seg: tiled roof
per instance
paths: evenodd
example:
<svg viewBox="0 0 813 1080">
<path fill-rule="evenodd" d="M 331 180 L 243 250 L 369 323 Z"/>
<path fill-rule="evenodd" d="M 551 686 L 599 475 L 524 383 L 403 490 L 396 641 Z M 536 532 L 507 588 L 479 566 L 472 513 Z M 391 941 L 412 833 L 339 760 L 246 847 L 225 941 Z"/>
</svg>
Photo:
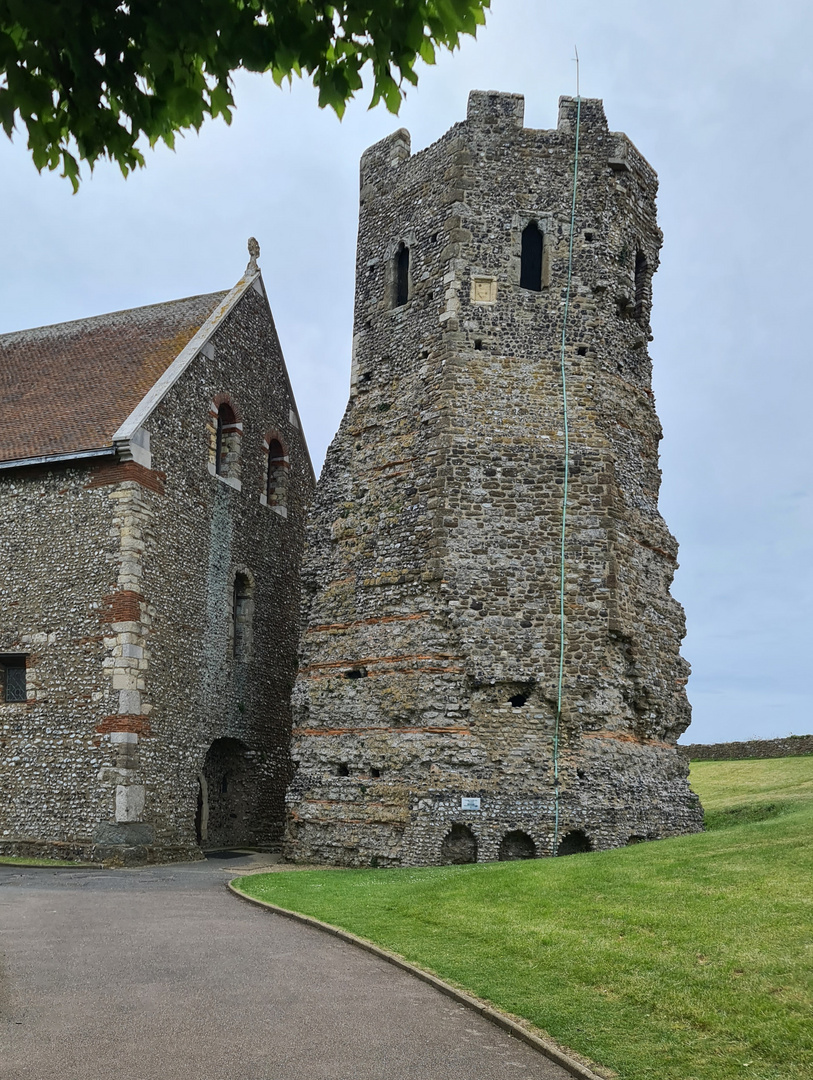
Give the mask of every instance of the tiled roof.
<svg viewBox="0 0 813 1080">
<path fill-rule="evenodd" d="M 0 400 L 3 414 L 0 426 L 0 462 L 111 447 L 114 433 L 228 293 L 218 292 L 0 336 Z"/>
</svg>

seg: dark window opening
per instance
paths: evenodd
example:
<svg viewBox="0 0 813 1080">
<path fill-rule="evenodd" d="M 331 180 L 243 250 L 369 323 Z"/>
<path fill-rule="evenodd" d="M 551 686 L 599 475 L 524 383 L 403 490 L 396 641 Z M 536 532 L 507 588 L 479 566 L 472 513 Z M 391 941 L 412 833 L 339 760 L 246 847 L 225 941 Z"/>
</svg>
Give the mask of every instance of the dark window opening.
<svg viewBox="0 0 813 1080">
<path fill-rule="evenodd" d="M 364 372 L 361 377 L 361 382 L 366 383 L 371 381 L 372 376 L 370 372 Z"/>
<path fill-rule="evenodd" d="M 337 767 L 336 771 L 336 775 L 345 777 L 349 775 L 349 766 L 345 763 L 340 763 Z"/>
<path fill-rule="evenodd" d="M 367 671 L 363 668 L 347 669 L 343 674 L 343 677 L 347 679 L 359 679 L 367 676 Z"/>
<path fill-rule="evenodd" d="M 370 776 L 373 778 L 380 778 L 380 769 L 371 767 L 370 772 Z"/>
<path fill-rule="evenodd" d="M 440 853 L 440 865 L 460 865 L 476 863 L 478 847 L 476 838 L 469 827 L 460 823 L 454 823 L 442 841 Z"/>
<path fill-rule="evenodd" d="M 268 456 L 266 494 L 267 502 L 269 506 L 285 507 L 287 500 L 287 487 L 289 467 L 284 448 L 278 439 L 274 438 L 269 441 Z"/>
<path fill-rule="evenodd" d="M 520 693 L 513 696 L 509 699 L 510 703 L 513 708 L 519 708 L 525 705 L 528 700 L 528 694 Z"/>
<path fill-rule="evenodd" d="M 590 852 L 593 846 L 583 830 L 573 830 L 565 835 L 560 842 L 558 847 L 557 854 L 559 856 Z"/>
<path fill-rule="evenodd" d="M 634 316 L 638 321 L 642 321 L 644 317 L 645 304 L 648 273 L 648 265 L 646 257 L 641 251 L 637 251 L 635 261 L 635 289 Z"/>
<path fill-rule="evenodd" d="M 521 239 L 521 260 L 520 287 L 534 291 L 541 291 L 542 283 L 543 235 L 536 222 L 530 222 L 523 231 Z"/>
<path fill-rule="evenodd" d="M 224 403 L 218 408 L 215 447 L 215 471 L 217 475 L 232 477 L 237 476 L 237 464 L 239 460 L 239 429 L 236 416 L 233 410 L 229 405 Z"/>
<path fill-rule="evenodd" d="M 436 243 L 438 239 L 439 234 L 436 232 L 432 234 L 430 239 L 432 243 Z"/>
<path fill-rule="evenodd" d="M 409 298 L 409 248 L 401 242 L 398 247 L 395 258 L 395 307 L 404 306 Z"/>
<path fill-rule="evenodd" d="M 586 775 L 584 771 L 585 770 L 579 769 L 576 770 L 577 778 L 580 780 L 584 780 Z"/>
<path fill-rule="evenodd" d="M 526 833 L 520 830 L 514 830 L 505 834 L 500 844 L 498 855 L 499 861 L 510 861 L 524 859 L 531 859 L 536 857 L 536 846 L 532 838 Z"/>
<path fill-rule="evenodd" d="M 584 238 L 586 242 L 592 242 L 595 235 L 591 232 L 585 232 L 584 234 Z"/>
<path fill-rule="evenodd" d="M 27 698 L 26 675 L 26 659 L 24 655 L 12 655 L 6 656 L 0 656 L 0 681 L 2 692 L 2 700 L 9 702 L 25 702 Z"/>
<path fill-rule="evenodd" d="M 577 355 L 582 356 L 587 356 L 587 348 L 584 346 L 578 346 L 577 349 Z"/>
<path fill-rule="evenodd" d="M 474 344 L 474 349 L 477 351 L 482 351 L 483 343 L 482 339 L 475 339 Z"/>
</svg>

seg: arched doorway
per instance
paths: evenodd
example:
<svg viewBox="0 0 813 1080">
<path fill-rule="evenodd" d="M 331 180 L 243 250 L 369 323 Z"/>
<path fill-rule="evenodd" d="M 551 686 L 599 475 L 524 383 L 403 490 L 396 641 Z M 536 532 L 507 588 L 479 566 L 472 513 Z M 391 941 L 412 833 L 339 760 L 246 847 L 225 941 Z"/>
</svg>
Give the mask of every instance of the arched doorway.
<svg viewBox="0 0 813 1080">
<path fill-rule="evenodd" d="M 210 848 L 244 846 L 250 843 L 254 825 L 250 815 L 251 767 L 247 758 L 247 747 L 240 740 L 226 737 L 215 740 L 207 752 L 198 781 L 198 812 L 196 816 L 196 829 L 199 845 Z"/>
</svg>

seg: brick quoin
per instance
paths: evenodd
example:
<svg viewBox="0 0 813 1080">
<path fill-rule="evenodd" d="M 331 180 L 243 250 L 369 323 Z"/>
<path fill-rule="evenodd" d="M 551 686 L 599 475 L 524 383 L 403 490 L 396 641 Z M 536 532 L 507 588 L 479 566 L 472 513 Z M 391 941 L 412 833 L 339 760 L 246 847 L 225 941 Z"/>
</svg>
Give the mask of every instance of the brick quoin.
<svg viewBox="0 0 813 1080">
<path fill-rule="evenodd" d="M 121 590 L 103 598 L 105 604 L 108 609 L 100 615 L 101 621 L 106 623 L 123 622 L 139 622 L 141 618 L 141 604 L 145 599 L 142 594 L 128 590 Z"/>
<path fill-rule="evenodd" d="M 94 467 L 91 473 L 91 478 L 86 487 L 93 488 L 111 485 L 132 480 L 145 488 L 161 495 L 165 493 L 165 483 L 166 477 L 164 473 L 149 469 L 136 462 L 115 462 L 105 463 Z"/>
<path fill-rule="evenodd" d="M 133 733 L 143 737 L 147 737 L 153 734 L 148 716 L 126 715 L 112 715 L 104 718 L 94 731 L 99 734 L 122 733 Z"/>
</svg>

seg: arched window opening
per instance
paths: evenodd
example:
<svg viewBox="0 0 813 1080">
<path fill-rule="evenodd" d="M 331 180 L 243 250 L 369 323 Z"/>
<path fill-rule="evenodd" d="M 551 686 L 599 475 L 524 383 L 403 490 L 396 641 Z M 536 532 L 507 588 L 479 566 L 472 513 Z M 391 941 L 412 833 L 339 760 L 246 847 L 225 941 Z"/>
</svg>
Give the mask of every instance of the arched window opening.
<svg viewBox="0 0 813 1080">
<path fill-rule="evenodd" d="M 287 490 L 289 470 L 289 463 L 284 448 L 278 439 L 272 438 L 268 445 L 266 497 L 268 506 L 287 507 Z"/>
<path fill-rule="evenodd" d="M 644 321 L 646 306 L 646 292 L 648 277 L 648 265 L 646 257 L 640 250 L 636 252 L 635 265 L 635 273 L 634 284 L 635 288 L 634 311 L 634 316 L 639 322 Z"/>
<path fill-rule="evenodd" d="M 558 846 L 557 855 L 560 856 L 589 852 L 592 850 L 592 845 L 589 839 L 586 835 L 583 830 L 573 830 L 563 836 Z"/>
<path fill-rule="evenodd" d="M 498 855 L 499 861 L 510 861 L 524 859 L 531 859 L 536 857 L 536 846 L 532 838 L 526 833 L 520 830 L 513 830 L 505 834 L 500 844 Z"/>
<path fill-rule="evenodd" d="M 530 222 L 523 231 L 521 239 L 521 255 L 520 286 L 531 291 L 542 291 L 543 235 L 536 222 Z"/>
<path fill-rule="evenodd" d="M 461 823 L 454 823 L 442 841 L 440 853 L 440 865 L 462 865 L 476 862 L 478 848 L 477 839 L 469 827 Z"/>
<path fill-rule="evenodd" d="M 238 572 L 235 576 L 234 580 L 232 600 L 232 629 L 233 653 L 236 661 L 245 661 L 249 658 L 251 642 L 251 626 L 253 611 L 253 591 L 250 579 L 247 574 Z"/>
<path fill-rule="evenodd" d="M 409 298 L 409 266 L 410 254 L 409 249 L 402 241 L 398 246 L 395 257 L 395 308 L 406 304 Z"/>
<path fill-rule="evenodd" d="M 240 427 L 233 409 L 229 404 L 223 403 L 218 407 L 216 427 L 215 450 L 215 473 L 224 477 L 239 478 Z"/>
</svg>

